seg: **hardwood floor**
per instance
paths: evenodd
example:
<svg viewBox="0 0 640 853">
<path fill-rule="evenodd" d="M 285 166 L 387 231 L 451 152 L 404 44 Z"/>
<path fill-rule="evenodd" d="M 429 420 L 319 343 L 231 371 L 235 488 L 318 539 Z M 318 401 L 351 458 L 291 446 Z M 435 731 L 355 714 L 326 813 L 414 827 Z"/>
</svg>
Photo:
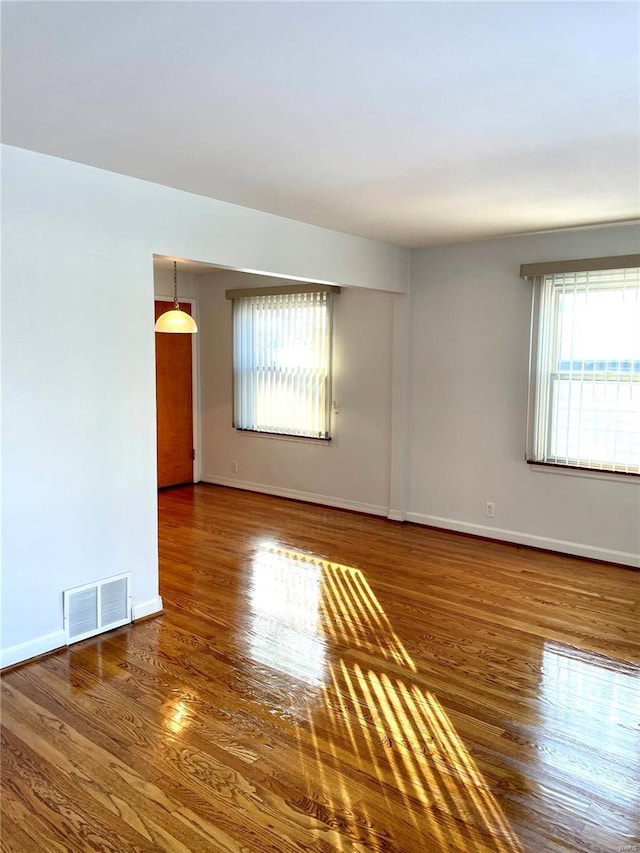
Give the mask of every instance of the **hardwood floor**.
<svg viewBox="0 0 640 853">
<path fill-rule="evenodd" d="M 225 853 L 358 851 L 544 853 L 551 851 L 640 851 L 640 572 L 219 487 L 197 486 L 162 492 L 159 498 L 162 617 L 117 630 L 10 672 L 2 678 L 2 849 L 7 853 L 38 851 L 221 851 Z"/>
</svg>

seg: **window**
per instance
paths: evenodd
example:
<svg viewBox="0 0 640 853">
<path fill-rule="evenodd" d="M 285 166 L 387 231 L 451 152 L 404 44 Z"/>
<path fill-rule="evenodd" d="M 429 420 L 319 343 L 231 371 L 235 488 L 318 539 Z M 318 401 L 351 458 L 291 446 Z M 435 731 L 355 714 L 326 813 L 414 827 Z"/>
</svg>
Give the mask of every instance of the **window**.
<svg viewBox="0 0 640 853">
<path fill-rule="evenodd" d="M 227 297 L 233 299 L 234 424 L 236 429 L 328 440 L 330 436 L 332 301 L 335 288 L 316 288 L 300 293 L 301 286 L 274 288 L 273 292 L 227 291 Z"/>
<path fill-rule="evenodd" d="M 534 306 L 532 413 L 532 440 L 529 449 L 530 461 L 633 474 L 640 473 L 640 268 L 600 269 L 572 272 L 550 272 L 537 276 Z"/>
</svg>

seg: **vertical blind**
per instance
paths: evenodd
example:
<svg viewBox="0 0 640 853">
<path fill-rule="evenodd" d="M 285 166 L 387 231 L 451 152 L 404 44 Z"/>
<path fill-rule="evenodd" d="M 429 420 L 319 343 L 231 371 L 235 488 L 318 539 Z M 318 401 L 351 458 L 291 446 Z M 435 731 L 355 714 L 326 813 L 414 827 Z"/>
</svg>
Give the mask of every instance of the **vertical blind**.
<svg viewBox="0 0 640 853">
<path fill-rule="evenodd" d="M 534 439 L 534 460 L 594 469 L 638 473 L 640 469 L 640 268 L 552 274 L 540 277 L 540 317 L 538 330 L 537 381 Z"/>
<path fill-rule="evenodd" d="M 330 403 L 332 294 L 324 292 L 259 295 L 233 300 L 234 374 L 234 427 L 240 429 L 327 439 L 329 435 Z"/>
</svg>

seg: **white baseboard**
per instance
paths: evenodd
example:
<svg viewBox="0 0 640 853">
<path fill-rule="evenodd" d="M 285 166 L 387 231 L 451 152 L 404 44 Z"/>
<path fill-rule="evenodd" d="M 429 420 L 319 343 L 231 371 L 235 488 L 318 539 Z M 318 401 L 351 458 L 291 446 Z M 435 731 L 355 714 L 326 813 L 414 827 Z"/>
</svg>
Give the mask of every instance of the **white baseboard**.
<svg viewBox="0 0 640 853">
<path fill-rule="evenodd" d="M 134 622 L 143 618 L 153 615 L 162 611 L 163 609 L 163 604 L 161 596 L 156 596 L 156 597 L 132 606 L 132 619 Z"/>
<path fill-rule="evenodd" d="M 389 520 L 402 522 L 406 520 L 406 515 L 404 511 L 391 509 L 388 512 L 387 517 Z"/>
<path fill-rule="evenodd" d="M 613 562 L 640 568 L 640 555 L 616 550 L 597 547 L 569 541 L 534 535 L 516 531 L 492 527 L 487 525 L 475 524 L 462 521 L 417 513 L 408 512 L 406 516 L 407 521 L 453 531 L 465 533 L 502 541 L 608 562 Z"/>
<path fill-rule="evenodd" d="M 202 474 L 202 482 L 230 487 L 313 503 L 338 508 L 350 510 L 378 516 L 388 516 L 388 507 L 347 500 L 324 495 L 244 481 L 211 475 Z"/>
<path fill-rule="evenodd" d="M 535 535 L 522 532 L 412 512 L 407 513 L 381 506 L 340 499 L 324 495 L 276 487 L 212 475 L 203 474 L 202 478 L 203 482 L 263 493 L 339 508 L 353 510 L 373 515 L 386 517 L 394 521 L 407 521 L 451 531 L 466 533 L 491 539 L 582 557 L 640 568 L 640 555 L 634 553 L 602 548 L 574 542 Z"/>
<path fill-rule="evenodd" d="M 18 664 L 47 653 L 67 646 L 67 636 L 63 629 L 8 648 L 0 651 L 0 669 Z M 162 599 L 159 595 L 149 600 L 142 602 L 132 607 L 132 619 L 135 621 L 162 611 L 163 607 Z"/>
<path fill-rule="evenodd" d="M 51 633 L 23 643 L 4 649 L 0 653 L 0 668 L 11 666 L 28 660 L 58 649 L 67 645 L 67 639 L 65 631 L 56 631 Z"/>
</svg>

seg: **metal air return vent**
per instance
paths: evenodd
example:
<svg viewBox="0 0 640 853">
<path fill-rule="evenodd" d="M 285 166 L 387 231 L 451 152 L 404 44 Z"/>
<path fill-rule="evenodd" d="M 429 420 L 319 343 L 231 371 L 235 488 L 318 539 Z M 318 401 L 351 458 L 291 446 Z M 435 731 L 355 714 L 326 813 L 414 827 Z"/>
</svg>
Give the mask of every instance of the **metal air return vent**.
<svg viewBox="0 0 640 853">
<path fill-rule="evenodd" d="M 131 622 L 130 580 L 131 576 L 127 573 L 64 591 L 64 624 L 68 644 L 76 642 Z"/>
</svg>

